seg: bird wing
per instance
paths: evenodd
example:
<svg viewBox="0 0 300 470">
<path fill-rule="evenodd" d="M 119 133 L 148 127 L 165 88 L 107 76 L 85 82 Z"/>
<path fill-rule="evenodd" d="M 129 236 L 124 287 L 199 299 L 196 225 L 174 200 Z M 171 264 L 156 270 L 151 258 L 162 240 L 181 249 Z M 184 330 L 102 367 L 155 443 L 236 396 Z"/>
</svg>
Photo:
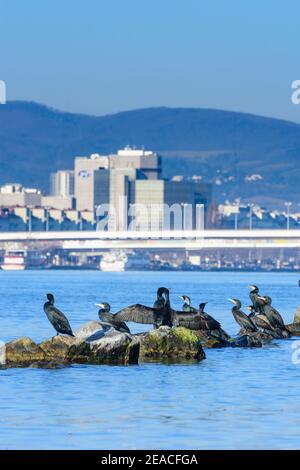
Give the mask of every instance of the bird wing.
<svg viewBox="0 0 300 470">
<path fill-rule="evenodd" d="M 189 329 L 196 330 L 202 330 L 215 329 L 219 328 L 220 324 L 210 317 L 214 322 L 209 321 L 205 316 L 199 313 L 187 313 L 179 311 L 173 311 L 174 316 L 177 321 L 178 325 Z"/>
<path fill-rule="evenodd" d="M 154 317 L 155 309 L 150 307 L 145 306 L 140 304 L 135 304 L 122 309 L 114 315 L 114 319 L 118 321 L 118 322 L 127 321 L 146 324 L 154 324 Z"/>
<path fill-rule="evenodd" d="M 219 329 L 221 326 L 221 324 L 211 316 L 208 314 L 203 312 L 202 315 L 204 321 L 206 322 L 208 329 Z"/>
<path fill-rule="evenodd" d="M 246 316 L 244 317 L 243 317 L 245 321 L 250 327 L 251 328 L 255 331 L 257 330 L 257 327 L 252 319 L 247 316 L 244 312 L 240 312 L 240 313 L 244 313 L 242 314 Z"/>
<path fill-rule="evenodd" d="M 283 318 L 279 312 L 273 307 L 272 308 L 273 313 L 277 320 L 281 325 L 282 326 L 284 326 L 284 322 Z"/>
<path fill-rule="evenodd" d="M 72 332 L 72 330 L 69 322 L 65 315 L 58 309 L 56 307 L 52 307 L 51 312 L 52 316 L 56 323 L 60 328 L 60 329 Z"/>
<path fill-rule="evenodd" d="M 271 324 L 266 316 L 262 314 L 258 314 L 254 316 L 252 320 L 252 317 L 251 319 L 256 325 L 257 326 L 262 325 L 260 326 L 266 329 L 271 329 L 273 328 Z M 249 319 L 249 316 L 248 317 Z"/>
</svg>

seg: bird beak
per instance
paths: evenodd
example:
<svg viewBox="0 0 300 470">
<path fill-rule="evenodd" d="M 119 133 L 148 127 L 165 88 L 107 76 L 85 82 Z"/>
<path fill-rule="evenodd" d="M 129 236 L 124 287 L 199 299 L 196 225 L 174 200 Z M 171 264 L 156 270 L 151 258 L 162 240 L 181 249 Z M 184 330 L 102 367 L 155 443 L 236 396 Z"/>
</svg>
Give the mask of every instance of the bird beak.
<svg viewBox="0 0 300 470">
<path fill-rule="evenodd" d="M 232 303 L 235 304 L 236 303 L 234 299 L 229 298 L 228 300 Z"/>
<path fill-rule="evenodd" d="M 95 306 L 102 308 L 104 308 L 104 304 L 100 303 L 101 304 L 95 304 Z"/>
<path fill-rule="evenodd" d="M 252 308 L 248 306 L 245 307 L 245 308 L 250 311 L 252 310 Z"/>
<path fill-rule="evenodd" d="M 184 297 L 183 296 L 179 296 L 179 298 L 183 301 L 184 301 Z"/>
<path fill-rule="evenodd" d="M 253 289 L 255 289 L 255 286 L 253 285 L 249 285 L 248 288 Z"/>
</svg>

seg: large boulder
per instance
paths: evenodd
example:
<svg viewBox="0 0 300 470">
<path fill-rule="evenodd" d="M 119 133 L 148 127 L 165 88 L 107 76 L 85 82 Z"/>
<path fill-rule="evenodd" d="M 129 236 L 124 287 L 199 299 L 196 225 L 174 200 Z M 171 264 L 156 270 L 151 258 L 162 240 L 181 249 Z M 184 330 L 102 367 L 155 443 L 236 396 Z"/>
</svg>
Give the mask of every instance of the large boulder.
<svg viewBox="0 0 300 470">
<path fill-rule="evenodd" d="M 17 367 L 27 366 L 34 362 L 43 362 L 45 359 L 45 354 L 43 350 L 35 343 L 31 339 L 27 337 L 22 337 L 15 340 L 11 341 L 6 344 L 5 351 L 5 361 L 6 365 L 13 365 Z"/>
<path fill-rule="evenodd" d="M 138 363 L 139 357 L 140 343 L 135 337 L 129 334 L 120 332 L 113 329 L 110 325 L 97 322 L 90 322 L 80 328 L 74 337 L 57 335 L 38 344 L 34 343 L 30 338 L 24 337 L 10 342 L 5 345 L 6 358 L 5 359 L 5 367 L 56 367 L 60 365 L 81 364 L 117 364 L 121 365 L 134 364 Z"/>
<path fill-rule="evenodd" d="M 203 348 L 207 349 L 216 348 L 223 348 L 227 346 L 228 346 L 228 344 L 229 338 L 228 340 L 221 337 L 210 332 L 201 330 L 195 330 L 194 333 L 198 338 Z"/>
<path fill-rule="evenodd" d="M 124 333 L 111 329 L 105 336 L 100 339 L 96 339 L 90 342 L 90 358 L 94 363 L 121 364 L 137 364 L 139 359 L 140 345 L 139 341 L 134 337 L 128 333 Z"/>
<path fill-rule="evenodd" d="M 300 308 L 298 307 L 295 313 L 293 323 L 295 324 L 299 324 L 299 328 L 300 326 Z"/>
<path fill-rule="evenodd" d="M 300 335 L 300 323 L 290 323 L 292 324 L 286 325 L 286 327 L 293 337 L 294 336 L 299 337 Z"/>
<path fill-rule="evenodd" d="M 88 343 L 83 340 L 79 338 L 68 336 L 55 336 L 51 338 L 42 342 L 39 346 L 44 352 L 46 360 L 58 362 L 63 363 L 85 363 L 89 362 L 90 354 L 90 348 Z"/>
<path fill-rule="evenodd" d="M 241 347 L 248 348 L 259 347 L 259 348 L 263 346 L 263 341 L 261 336 L 258 332 L 257 334 L 245 334 L 232 339 L 231 340 L 228 345 L 228 346 L 233 347 Z"/>
<path fill-rule="evenodd" d="M 81 326 L 78 330 L 75 331 L 75 337 L 85 341 L 90 342 L 95 340 L 100 339 L 105 336 L 107 332 L 113 329 L 112 325 L 103 322 L 97 321 L 90 321 Z"/>
<path fill-rule="evenodd" d="M 292 336 L 296 336 L 299 337 L 300 335 L 300 308 L 297 308 L 296 312 L 295 313 L 293 323 L 286 325 L 286 327 L 291 334 Z"/>
<path fill-rule="evenodd" d="M 170 328 L 166 326 L 161 327 L 139 336 L 139 340 L 141 345 L 140 354 L 140 361 L 170 361 L 174 362 L 190 360 L 197 361 L 205 359 L 205 354 L 203 350 L 199 339 L 196 334 L 192 331 L 182 327 Z"/>
</svg>

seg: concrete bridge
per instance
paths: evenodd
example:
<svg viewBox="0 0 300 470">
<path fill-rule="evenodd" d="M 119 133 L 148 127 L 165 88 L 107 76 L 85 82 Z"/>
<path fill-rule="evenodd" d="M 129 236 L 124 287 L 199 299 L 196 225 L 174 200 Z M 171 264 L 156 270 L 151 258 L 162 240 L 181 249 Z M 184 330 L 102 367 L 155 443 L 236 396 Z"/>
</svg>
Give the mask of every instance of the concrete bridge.
<svg viewBox="0 0 300 470">
<path fill-rule="evenodd" d="M 277 248 L 281 249 L 286 248 L 300 248 L 300 230 L 226 230 L 160 231 L 114 232 L 110 231 L 106 232 L 100 231 L 62 231 L 24 232 L 0 232 L 0 244 L 13 242 L 26 245 L 29 242 L 57 242 L 57 245 L 67 250 L 113 249 L 185 249 L 192 250 L 222 248 Z"/>
</svg>

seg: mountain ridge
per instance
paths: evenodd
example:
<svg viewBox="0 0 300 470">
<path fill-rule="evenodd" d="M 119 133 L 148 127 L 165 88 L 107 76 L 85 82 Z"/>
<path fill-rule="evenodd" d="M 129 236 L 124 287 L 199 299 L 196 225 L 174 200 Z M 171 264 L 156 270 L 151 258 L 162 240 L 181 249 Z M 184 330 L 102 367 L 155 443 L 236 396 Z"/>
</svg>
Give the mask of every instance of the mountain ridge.
<svg viewBox="0 0 300 470">
<path fill-rule="evenodd" d="M 48 186 L 49 172 L 72 167 L 74 157 L 78 155 L 88 155 L 95 152 L 110 153 L 129 144 L 161 152 L 163 156 L 163 175 L 169 177 L 179 174 L 186 176 L 201 175 L 203 180 L 213 182 L 216 201 L 239 198 L 248 202 L 256 202 L 276 206 L 288 198 L 294 201 L 299 200 L 300 158 L 300 124 L 289 121 L 246 113 L 206 108 L 180 108 L 159 107 L 145 108 L 97 116 L 72 113 L 58 110 L 52 107 L 29 101 L 12 101 L 0 106 L 0 157 L 1 161 L 0 184 L 10 181 L 18 181 L 25 185 L 38 186 L 45 190 Z M 252 175 L 260 175 L 262 179 L 251 180 Z"/>
</svg>

